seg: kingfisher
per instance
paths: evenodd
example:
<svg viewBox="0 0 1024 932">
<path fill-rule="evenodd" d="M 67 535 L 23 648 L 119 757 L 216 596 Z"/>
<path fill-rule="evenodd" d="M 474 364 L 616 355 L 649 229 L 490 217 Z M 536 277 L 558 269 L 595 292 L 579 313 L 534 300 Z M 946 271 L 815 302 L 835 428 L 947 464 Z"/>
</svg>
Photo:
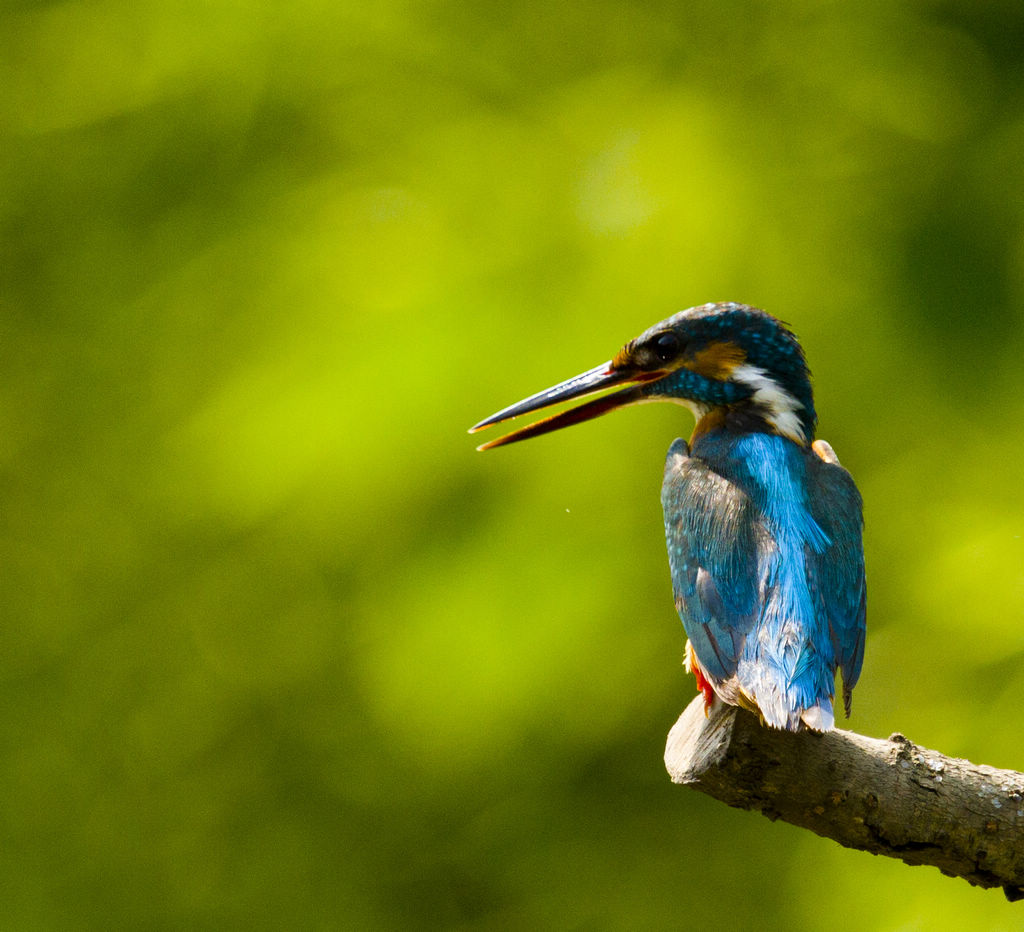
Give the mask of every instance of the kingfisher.
<svg viewBox="0 0 1024 932">
<path fill-rule="evenodd" d="M 630 341 L 609 361 L 504 409 L 473 426 L 471 432 L 557 403 L 617 389 L 479 446 L 484 450 L 533 437 L 588 420 L 620 407 L 650 401 L 671 401 L 690 408 L 696 423 L 689 443 L 676 438 L 666 456 L 661 497 L 675 605 L 686 632 L 685 663 L 703 697 L 706 715 L 719 702 L 744 707 L 774 729 L 826 731 L 833 729 L 836 673 L 842 673 L 844 711 L 849 718 L 852 692 L 861 671 L 865 642 L 866 595 L 861 495 L 829 444 L 814 438 L 817 420 L 808 366 L 798 339 L 785 324 L 761 309 L 739 303 L 711 303 L 678 312 Z"/>
</svg>

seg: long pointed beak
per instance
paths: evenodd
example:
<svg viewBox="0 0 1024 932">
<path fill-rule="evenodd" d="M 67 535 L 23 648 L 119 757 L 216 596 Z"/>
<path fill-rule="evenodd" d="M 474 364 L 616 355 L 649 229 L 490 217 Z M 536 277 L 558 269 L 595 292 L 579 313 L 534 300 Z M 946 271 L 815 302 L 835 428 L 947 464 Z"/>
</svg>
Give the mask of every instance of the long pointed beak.
<svg viewBox="0 0 1024 932">
<path fill-rule="evenodd" d="M 662 373 L 642 373 L 613 369 L 608 362 L 548 389 L 537 393 L 492 415 L 470 428 L 470 434 L 494 424 L 558 403 L 589 395 L 626 382 L 651 381 Z M 476 448 L 480 451 L 530 438 L 591 419 L 614 409 L 643 400 L 642 388 L 638 385 L 628 387 L 562 412 L 483 444 Z"/>
</svg>

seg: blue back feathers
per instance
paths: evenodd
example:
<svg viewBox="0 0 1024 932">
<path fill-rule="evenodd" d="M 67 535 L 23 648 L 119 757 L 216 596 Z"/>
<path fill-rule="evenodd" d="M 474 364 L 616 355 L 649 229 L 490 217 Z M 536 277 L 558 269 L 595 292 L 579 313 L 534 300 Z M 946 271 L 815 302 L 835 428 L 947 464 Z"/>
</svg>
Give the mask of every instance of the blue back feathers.
<svg viewBox="0 0 1024 932">
<path fill-rule="evenodd" d="M 813 727 L 831 727 L 835 672 L 838 666 L 843 674 L 845 703 L 860 671 L 864 639 L 864 573 L 861 546 L 861 503 L 852 479 L 840 466 L 825 462 L 809 449 L 772 433 L 716 430 L 697 437 L 692 454 L 681 439 L 669 449 L 662 495 L 667 539 L 676 603 L 697 659 L 720 693 L 741 704 L 755 704 L 768 724 L 782 728 L 799 729 L 802 716 Z"/>
</svg>

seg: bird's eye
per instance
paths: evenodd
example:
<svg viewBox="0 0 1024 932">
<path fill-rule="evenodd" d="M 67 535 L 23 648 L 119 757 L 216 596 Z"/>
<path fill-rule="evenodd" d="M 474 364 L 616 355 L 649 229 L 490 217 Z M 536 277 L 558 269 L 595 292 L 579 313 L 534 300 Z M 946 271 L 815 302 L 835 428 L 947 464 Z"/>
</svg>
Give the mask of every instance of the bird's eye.
<svg viewBox="0 0 1024 932">
<path fill-rule="evenodd" d="M 660 361 L 667 362 L 673 359 L 679 354 L 680 346 L 679 338 L 672 331 L 666 331 L 656 336 L 651 344 L 651 348 Z"/>
</svg>

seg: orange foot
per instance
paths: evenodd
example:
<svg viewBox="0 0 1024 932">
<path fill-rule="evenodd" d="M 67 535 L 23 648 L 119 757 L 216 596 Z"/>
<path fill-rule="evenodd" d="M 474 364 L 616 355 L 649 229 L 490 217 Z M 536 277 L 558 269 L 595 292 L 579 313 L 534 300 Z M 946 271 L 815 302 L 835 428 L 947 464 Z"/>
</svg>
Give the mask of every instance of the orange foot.
<svg viewBox="0 0 1024 932">
<path fill-rule="evenodd" d="M 708 715 L 715 699 L 715 694 L 711 685 L 703 675 L 699 667 L 694 664 L 693 672 L 698 690 L 703 694 L 705 707 L 705 715 Z"/>
<path fill-rule="evenodd" d="M 687 672 L 692 672 L 695 677 L 697 688 L 704 697 L 705 715 L 708 715 L 715 700 L 715 691 L 705 676 L 696 658 L 691 641 L 686 641 L 684 665 Z"/>
</svg>

